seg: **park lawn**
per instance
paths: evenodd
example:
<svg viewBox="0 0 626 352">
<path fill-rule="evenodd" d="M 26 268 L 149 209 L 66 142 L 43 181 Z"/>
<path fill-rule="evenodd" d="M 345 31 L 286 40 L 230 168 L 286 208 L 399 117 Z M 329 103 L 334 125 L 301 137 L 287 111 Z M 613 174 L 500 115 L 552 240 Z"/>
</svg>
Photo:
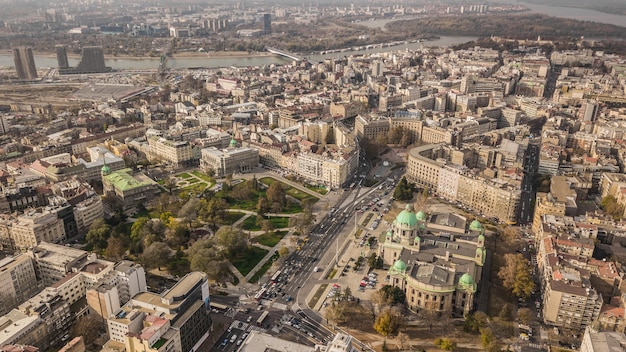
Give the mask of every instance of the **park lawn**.
<svg viewBox="0 0 626 352">
<path fill-rule="evenodd" d="M 324 188 L 326 187 L 319 186 L 315 186 L 307 184 L 304 186 L 309 189 L 322 195 L 326 195 L 328 193 L 328 189 Z"/>
<path fill-rule="evenodd" d="M 252 239 L 252 241 L 269 247 L 273 247 L 276 246 L 285 235 L 286 233 L 283 231 L 276 231 L 265 234 L 263 234 Z"/>
<path fill-rule="evenodd" d="M 290 188 L 286 190 L 286 194 L 302 202 L 309 200 L 312 204 L 316 203 L 319 199 L 318 197 L 310 195 L 310 194 L 297 189 L 292 187 L 288 186 Z"/>
<path fill-rule="evenodd" d="M 252 283 L 257 283 L 262 276 L 267 272 L 272 265 L 274 261 L 278 259 L 279 255 L 275 252 L 270 258 L 270 259 L 263 264 L 255 274 L 251 277 L 249 282 Z"/>
<path fill-rule="evenodd" d="M 268 252 L 267 250 L 254 246 L 250 246 L 245 250 L 239 252 L 234 255 L 230 260 L 230 261 L 238 270 L 243 276 L 247 275 L 260 261 Z"/>
<path fill-rule="evenodd" d="M 257 225 L 256 220 L 258 219 L 254 216 L 250 216 L 244 220 L 241 225 L 243 230 L 253 231 L 257 231 L 261 230 L 261 227 Z"/>
<path fill-rule="evenodd" d="M 287 217 L 273 217 L 269 218 L 270 223 L 271 222 L 275 229 L 284 228 L 290 227 L 289 226 L 289 218 Z"/>
<path fill-rule="evenodd" d="M 224 216 L 223 217 L 225 226 L 226 225 L 231 225 L 238 221 L 240 219 L 245 215 L 244 213 L 236 212 L 225 212 Z"/>
<path fill-rule="evenodd" d="M 189 186 L 182 188 L 187 191 L 195 194 L 199 194 L 202 193 L 207 186 L 207 184 L 203 182 L 199 183 L 193 184 L 190 184 Z"/>
<path fill-rule="evenodd" d="M 188 173 L 181 173 L 176 176 L 182 178 L 186 180 L 194 177 Z"/>
<path fill-rule="evenodd" d="M 301 191 L 289 185 L 275 179 L 271 177 L 264 177 L 259 180 L 269 186 L 275 182 L 280 182 L 281 186 L 286 194 L 302 202 L 308 199 L 311 199 L 312 203 L 318 202 L 319 198 L 311 195 L 307 193 Z"/>
<path fill-rule="evenodd" d="M 132 217 L 137 218 L 141 217 L 154 218 L 159 218 L 160 214 L 157 210 L 153 209 L 151 210 L 143 209 L 139 211 Z"/>
<path fill-rule="evenodd" d="M 201 179 L 210 184 L 214 183 L 215 182 L 214 179 L 213 179 L 207 175 L 199 171 L 193 171 L 192 174 L 197 177 Z"/>
</svg>

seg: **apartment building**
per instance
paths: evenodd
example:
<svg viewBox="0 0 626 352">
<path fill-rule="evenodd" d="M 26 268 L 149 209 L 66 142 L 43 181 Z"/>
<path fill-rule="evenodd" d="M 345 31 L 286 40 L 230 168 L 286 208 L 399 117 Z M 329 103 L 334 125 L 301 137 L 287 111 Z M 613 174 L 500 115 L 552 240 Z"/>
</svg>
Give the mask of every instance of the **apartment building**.
<svg viewBox="0 0 626 352">
<path fill-rule="evenodd" d="M 17 217 L 11 228 L 11 234 L 16 248 L 27 249 L 36 246 L 41 242 L 58 243 L 64 243 L 66 236 L 63 220 L 59 219 L 56 213 L 47 208 L 40 208 L 38 209 L 30 209 Z"/>
<path fill-rule="evenodd" d="M 603 298 L 591 285 L 587 278 L 583 277 L 578 271 L 566 271 L 564 270 L 553 273 L 553 279 L 547 281 L 544 290 L 543 320 L 547 324 L 571 329 L 575 331 L 583 331 L 585 327 L 590 325 L 594 320 L 598 319 L 603 303 Z"/>
<path fill-rule="evenodd" d="M 565 203 L 557 201 L 550 193 L 537 192 L 535 206 L 533 217 L 532 230 L 536 235 L 540 233 L 543 222 L 543 217 L 546 215 L 565 215 L 565 210 L 566 208 Z"/>
<path fill-rule="evenodd" d="M 465 167 L 447 163 L 451 153 L 448 146 L 431 144 L 411 149 L 408 154 L 408 159 L 406 176 L 407 180 L 438 194 L 452 201 L 457 201 L 487 217 L 494 217 L 506 222 L 516 222 L 518 215 L 521 196 L 521 191 L 516 184 L 510 184 L 505 180 L 494 178 L 489 178 L 471 173 Z"/>
<path fill-rule="evenodd" d="M 192 147 L 188 141 L 175 141 L 166 139 L 162 137 L 154 136 L 147 139 L 150 148 L 149 159 L 152 161 L 160 161 L 168 163 L 175 167 L 178 167 L 192 163 Z"/>
<path fill-rule="evenodd" d="M 47 332 L 46 325 L 40 317 L 33 315 L 28 315 L 16 309 L 14 309 L 0 317 L 0 328 L 2 332 L 0 335 L 0 346 L 13 345 L 27 345 L 34 346 L 44 351 L 49 347 L 50 343 Z"/>
<path fill-rule="evenodd" d="M 626 335 L 618 332 L 598 332 L 588 328 L 585 331 L 580 348 L 580 352 L 618 352 L 626 350 Z"/>
<path fill-rule="evenodd" d="M 97 195 L 95 195 L 76 204 L 73 208 L 74 218 L 76 223 L 77 229 L 79 234 L 85 234 L 88 232 L 89 228 L 96 220 L 104 217 L 104 209 L 101 197 Z"/>
<path fill-rule="evenodd" d="M 46 334 L 48 342 L 52 345 L 59 344 L 69 339 L 69 331 L 74 319 L 74 315 L 70 310 L 70 305 L 67 301 L 63 300 L 61 296 L 54 294 L 50 294 L 45 290 L 20 305 L 17 309 L 26 315 L 36 317 L 42 320 L 46 328 Z"/>
<path fill-rule="evenodd" d="M 38 284 L 34 266 L 30 257 L 24 254 L 13 257 L 9 256 L 0 260 L 0 315 L 6 314 L 12 309 L 16 307 L 36 293 L 38 289 Z"/>
<path fill-rule="evenodd" d="M 146 351 L 189 351 L 196 348 L 209 336 L 211 322 L 208 305 L 209 297 L 209 289 L 206 274 L 199 272 L 191 272 L 185 276 L 170 289 L 159 295 L 154 293 L 142 292 L 137 294 L 113 315 L 108 318 L 108 327 L 110 340 L 106 345 L 125 347 L 127 351 L 141 350 Z"/>
<path fill-rule="evenodd" d="M 90 255 L 85 251 L 65 246 L 43 242 L 38 245 L 28 250 L 27 255 L 33 260 L 38 278 L 46 286 L 50 286 L 62 279 L 75 268 L 79 267 L 91 258 L 96 259 L 94 254 Z"/>
<path fill-rule="evenodd" d="M 371 119 L 367 117 L 362 115 L 358 115 L 355 119 L 355 132 L 358 137 L 363 139 L 374 140 L 379 136 L 387 136 L 390 130 L 390 126 L 389 119 L 383 118 Z"/>
</svg>

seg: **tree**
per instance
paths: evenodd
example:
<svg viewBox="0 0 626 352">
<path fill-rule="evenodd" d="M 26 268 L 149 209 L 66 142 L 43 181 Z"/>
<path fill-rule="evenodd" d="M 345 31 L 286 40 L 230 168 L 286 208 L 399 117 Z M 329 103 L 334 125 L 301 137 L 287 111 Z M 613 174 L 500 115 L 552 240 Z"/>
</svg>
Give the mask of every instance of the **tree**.
<svg viewBox="0 0 626 352">
<path fill-rule="evenodd" d="M 172 177 L 166 177 L 164 181 L 163 186 L 167 189 L 169 194 L 171 194 L 173 189 L 176 188 L 176 182 L 174 178 Z"/>
<path fill-rule="evenodd" d="M 483 348 L 487 349 L 488 346 L 492 344 L 492 343 L 495 339 L 495 337 L 491 329 L 487 328 L 483 328 L 480 330 L 481 336 L 481 343 L 483 347 Z"/>
<path fill-rule="evenodd" d="M 336 325 L 342 322 L 345 314 L 346 308 L 346 302 L 333 302 L 330 307 L 326 310 L 326 319 Z"/>
<path fill-rule="evenodd" d="M 125 248 L 124 241 L 118 236 L 110 236 L 107 242 L 107 246 L 105 252 L 107 257 L 115 261 L 119 261 L 124 255 L 126 251 L 126 246 Z"/>
<path fill-rule="evenodd" d="M 437 348 L 450 351 L 456 349 L 457 345 L 454 341 L 448 338 L 438 338 L 434 340 L 434 344 Z"/>
<path fill-rule="evenodd" d="M 485 313 L 478 311 L 477 312 L 466 314 L 463 326 L 464 331 L 469 333 L 473 333 L 475 334 L 479 333 L 482 328 L 486 327 L 487 323 L 487 317 Z"/>
<path fill-rule="evenodd" d="M 412 199 L 413 197 L 413 193 L 414 189 L 412 185 L 408 183 L 405 177 L 403 177 L 396 187 L 394 191 L 394 197 L 396 200 L 403 201 L 407 201 Z"/>
<path fill-rule="evenodd" d="M 506 243 L 510 244 L 514 244 L 518 242 L 521 238 L 521 234 L 518 228 L 513 227 L 511 226 L 507 226 L 502 232 L 502 236 Z"/>
<path fill-rule="evenodd" d="M 260 197 L 257 203 L 257 204 L 256 208 L 258 213 L 261 215 L 263 215 L 269 211 L 271 206 L 267 198 L 263 197 Z"/>
<path fill-rule="evenodd" d="M 525 325 L 529 325 L 531 323 L 533 319 L 533 315 L 532 311 L 528 308 L 519 308 L 517 312 L 517 318 L 520 322 L 521 323 Z"/>
<path fill-rule="evenodd" d="M 274 228 L 273 223 L 269 220 L 263 220 L 261 224 L 262 231 L 266 234 L 274 230 Z"/>
<path fill-rule="evenodd" d="M 106 223 L 103 218 L 99 218 L 91 225 L 89 230 L 86 236 L 87 243 L 97 250 L 101 250 L 106 248 L 108 244 L 107 242 L 111 232 L 111 226 Z"/>
<path fill-rule="evenodd" d="M 275 181 L 269 187 L 266 192 L 267 197 L 269 202 L 273 204 L 274 203 L 279 203 L 282 210 L 282 208 L 285 204 L 286 200 L 286 194 L 284 190 L 281 185 L 281 182 Z"/>
<path fill-rule="evenodd" d="M 498 277 L 503 280 L 503 286 L 511 291 L 516 296 L 524 299 L 530 296 L 531 293 L 534 289 L 534 282 L 531 273 L 531 268 L 530 263 L 523 255 L 518 253 L 519 254 L 505 254 L 505 264 L 498 273 Z"/>
<path fill-rule="evenodd" d="M 167 264 L 168 260 L 171 255 L 171 250 L 169 246 L 165 243 L 161 242 L 154 242 L 145 249 L 142 255 L 143 261 L 148 268 L 157 268 L 160 270 L 161 267 Z"/>
<path fill-rule="evenodd" d="M 280 257 L 284 257 L 288 256 L 290 252 L 288 247 L 284 246 L 280 246 L 282 247 L 278 250 L 278 253 Z"/>
<path fill-rule="evenodd" d="M 499 318 L 503 320 L 504 321 L 512 321 L 513 319 L 513 307 L 509 304 L 504 304 L 501 309 L 499 313 Z"/>
<path fill-rule="evenodd" d="M 394 286 L 388 285 L 384 285 L 380 290 L 384 296 L 384 300 L 388 302 L 390 306 L 391 305 L 404 304 L 406 297 L 405 293 L 401 288 Z"/>
<path fill-rule="evenodd" d="M 407 334 L 403 332 L 399 332 L 396 338 L 398 347 L 401 351 L 402 350 L 410 349 L 410 338 Z"/>
<path fill-rule="evenodd" d="M 188 222 L 188 223 L 191 228 L 192 221 L 196 219 L 198 215 L 197 210 L 200 204 L 199 200 L 195 198 L 191 198 L 182 206 L 178 212 L 178 217 L 183 219 Z"/>
<path fill-rule="evenodd" d="M 301 234 L 306 234 L 307 228 L 311 225 L 313 221 L 313 217 L 312 213 L 308 212 L 297 214 L 289 218 L 289 226 L 294 228 Z"/>
<path fill-rule="evenodd" d="M 105 331 L 103 322 L 99 317 L 94 314 L 90 314 L 83 317 L 78 320 L 71 326 L 70 331 L 70 335 L 73 337 L 83 336 L 84 340 L 86 346 L 90 346 L 100 334 L 100 333 Z"/>
<path fill-rule="evenodd" d="M 204 239 L 195 242 L 188 250 L 188 255 L 190 262 L 190 269 L 193 270 L 205 272 L 210 279 L 219 282 L 223 282 L 225 278 L 229 275 L 227 262 L 224 259 L 223 255 L 219 249 L 214 246 L 214 242 L 210 239 Z"/>
<path fill-rule="evenodd" d="M 248 245 L 248 241 L 247 236 L 241 229 L 236 228 L 232 228 L 229 226 L 222 226 L 215 234 L 215 239 L 217 243 L 222 246 L 224 253 L 227 257 L 233 255 L 235 252 L 246 249 Z"/>
<path fill-rule="evenodd" d="M 384 337 L 387 337 L 394 334 L 398 331 L 402 317 L 398 312 L 392 309 L 386 309 L 380 313 L 375 322 L 373 327 L 378 333 Z"/>
<path fill-rule="evenodd" d="M 606 213 L 610 215 L 615 219 L 620 219 L 624 214 L 624 207 L 618 204 L 617 200 L 613 195 L 608 195 L 602 199 L 601 204 L 602 208 L 604 209 Z"/>
</svg>

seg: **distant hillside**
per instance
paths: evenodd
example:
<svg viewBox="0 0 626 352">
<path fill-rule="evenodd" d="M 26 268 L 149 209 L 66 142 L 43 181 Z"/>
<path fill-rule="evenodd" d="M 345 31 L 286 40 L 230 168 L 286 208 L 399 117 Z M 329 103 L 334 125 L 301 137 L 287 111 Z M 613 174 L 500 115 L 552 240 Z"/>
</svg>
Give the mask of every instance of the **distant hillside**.
<svg viewBox="0 0 626 352">
<path fill-rule="evenodd" d="M 597 0 L 593 1 L 585 0 L 523 0 L 526 2 L 535 4 L 553 6 L 572 7 L 590 9 L 612 14 L 619 14 L 626 15 L 626 3 L 622 0 Z"/>
<path fill-rule="evenodd" d="M 460 17 L 454 16 L 434 17 L 412 20 L 404 20 L 387 23 L 386 28 L 392 32 L 403 32 L 418 37 L 426 34 L 447 35 L 454 36 L 458 35 L 487 37 L 493 35 L 507 37 L 515 39 L 534 39 L 538 36 L 547 39 L 584 36 L 588 38 L 617 38 L 626 39 L 626 28 L 617 26 L 593 22 L 551 17 L 543 15 L 524 13 L 526 14 L 506 15 L 469 16 Z"/>
</svg>

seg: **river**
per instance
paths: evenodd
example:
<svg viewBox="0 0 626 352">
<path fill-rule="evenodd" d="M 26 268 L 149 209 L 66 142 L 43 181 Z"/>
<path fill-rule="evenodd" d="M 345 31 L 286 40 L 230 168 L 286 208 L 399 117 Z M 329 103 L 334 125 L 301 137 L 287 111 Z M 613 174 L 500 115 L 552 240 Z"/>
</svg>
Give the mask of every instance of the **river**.
<svg viewBox="0 0 626 352">
<path fill-rule="evenodd" d="M 508 3 L 516 3 L 528 7 L 530 11 L 550 16 L 585 21 L 590 21 L 626 27 L 626 16 L 601 12 L 589 9 L 571 7 L 551 6 L 535 4 L 517 1 L 500 0 L 499 2 Z"/>
<path fill-rule="evenodd" d="M 239 66 L 258 66 L 274 64 L 283 64 L 291 62 L 288 59 L 277 56 L 270 55 L 266 56 L 234 57 L 211 57 L 209 53 L 206 57 L 198 56 L 185 58 L 181 57 L 168 59 L 167 67 L 172 68 L 197 68 L 201 67 L 208 68 Z M 450 46 L 474 40 L 478 37 L 455 36 L 447 36 L 435 40 L 418 43 L 410 43 L 384 48 L 375 48 L 357 51 L 349 51 L 319 55 L 308 55 L 306 56 L 310 61 L 317 62 L 329 57 L 338 58 L 355 54 L 368 54 L 410 49 L 417 49 L 423 46 Z M 155 58 L 136 59 L 128 58 L 116 58 L 114 59 L 106 58 L 106 65 L 118 70 L 156 70 L 159 64 L 160 58 Z M 35 60 L 36 66 L 40 69 L 57 67 L 57 62 L 56 57 L 48 55 L 35 55 Z M 0 67 L 14 67 L 13 55 L 4 53 L 0 55 Z M 70 58 L 69 61 L 70 66 L 76 66 L 79 60 L 75 58 Z"/>
</svg>

